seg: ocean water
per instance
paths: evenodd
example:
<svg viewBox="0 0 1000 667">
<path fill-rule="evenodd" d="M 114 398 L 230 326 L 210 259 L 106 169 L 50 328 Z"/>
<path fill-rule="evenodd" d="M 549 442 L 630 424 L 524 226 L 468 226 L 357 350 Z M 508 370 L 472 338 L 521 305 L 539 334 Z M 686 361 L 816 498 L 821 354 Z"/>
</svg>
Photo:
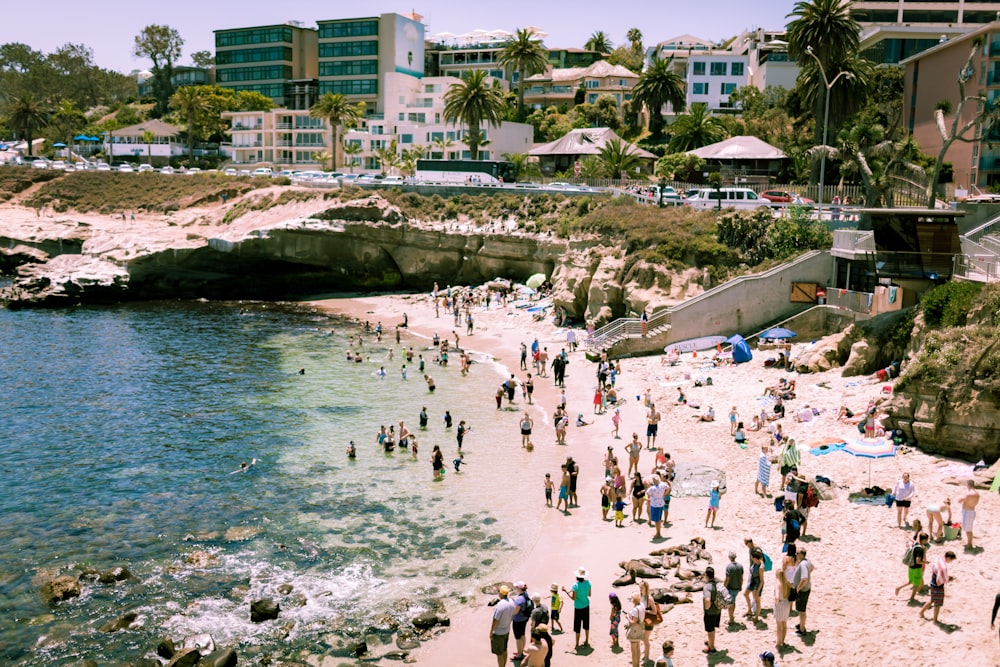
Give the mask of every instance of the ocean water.
<svg viewBox="0 0 1000 667">
<path fill-rule="evenodd" d="M 401 354 L 387 361 L 388 346 L 366 335 L 364 352 L 372 358 L 361 365 L 345 361 L 348 337 L 358 333 L 349 323 L 291 305 L 186 302 L 159 302 L 101 308 L 0 312 L 0 380 L 4 424 L 0 455 L 0 661 L 4 665 L 61 665 L 91 659 L 103 664 L 148 655 L 161 638 L 210 633 L 219 647 L 236 647 L 246 664 L 324 653 L 368 628 L 411 616 L 441 600 L 454 605 L 476 590 L 532 538 L 522 516 L 541 501 L 516 480 L 529 455 L 520 448 L 516 413 L 496 410 L 493 398 L 499 371 L 485 358 L 463 379 L 456 364 L 444 369 L 429 363 L 438 391 L 429 395 L 414 362 L 405 381 L 400 378 Z M 114 585 L 85 582 L 82 596 L 48 609 L 37 593 L 45 576 L 125 565 L 136 578 Z M 385 455 L 375 444 L 378 426 L 403 421 L 416 432 L 418 411 L 426 404 L 431 420 L 415 460 L 405 450 Z M 434 483 L 429 459 L 433 444 L 441 445 L 449 464 L 456 453 L 454 431 L 444 430 L 444 409 L 473 426 L 465 441 L 466 466 Z M 272 596 L 283 606 L 279 622 L 250 623 L 250 600 Z M 132 628 L 107 635 L 99 627 L 129 610 L 139 614 Z M 228 474 L 253 457 L 259 461 L 247 474 Z M 358 445 L 358 459 L 348 461 L 344 448 L 350 439 Z M 424 340 L 403 339 L 432 359 Z M 380 379 L 374 373 L 382 364 L 388 375 Z"/>
</svg>

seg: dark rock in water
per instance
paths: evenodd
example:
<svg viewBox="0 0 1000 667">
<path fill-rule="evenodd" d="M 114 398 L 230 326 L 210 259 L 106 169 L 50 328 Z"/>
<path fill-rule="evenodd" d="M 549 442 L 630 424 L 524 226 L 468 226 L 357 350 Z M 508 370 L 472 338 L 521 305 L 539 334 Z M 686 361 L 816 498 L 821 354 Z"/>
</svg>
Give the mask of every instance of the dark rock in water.
<svg viewBox="0 0 1000 667">
<path fill-rule="evenodd" d="M 283 595 L 287 595 L 291 593 L 294 589 L 293 585 L 285 583 L 279 586 L 277 589 L 278 592 Z"/>
<path fill-rule="evenodd" d="M 103 584 L 111 584 L 135 578 L 127 568 L 123 566 L 116 566 L 114 567 L 100 572 L 98 576 L 98 581 Z"/>
<path fill-rule="evenodd" d="M 475 575 L 476 571 L 474 568 L 467 566 L 462 566 L 455 570 L 450 576 L 451 579 L 463 579 L 471 577 Z"/>
<path fill-rule="evenodd" d="M 235 667 L 238 662 L 238 656 L 234 649 L 229 648 L 227 649 L 220 649 L 206 656 L 198 663 L 199 667 Z"/>
<path fill-rule="evenodd" d="M 445 614 L 439 613 L 438 616 L 438 621 L 437 625 L 441 627 L 450 627 L 450 617 Z"/>
<path fill-rule="evenodd" d="M 197 649 L 202 655 L 206 655 L 215 651 L 216 647 L 213 639 L 211 635 L 207 633 L 196 634 L 184 638 L 182 645 L 182 650 L 192 649 Z"/>
<path fill-rule="evenodd" d="M 361 657 L 367 654 L 369 649 L 366 641 L 362 639 L 352 643 L 348 647 L 352 654 L 357 657 Z"/>
<path fill-rule="evenodd" d="M 280 611 L 280 607 L 278 603 L 269 597 L 251 602 L 251 621 L 257 623 L 278 618 Z"/>
<path fill-rule="evenodd" d="M 40 594 L 43 600 L 46 604 L 51 606 L 57 603 L 74 597 L 78 597 L 81 593 L 81 588 L 77 579 L 68 575 L 63 575 L 54 578 L 44 583 L 40 590 Z"/>
<path fill-rule="evenodd" d="M 92 660 L 86 660 L 84 661 L 77 666 L 79 667 L 99 667 L 98 663 Z"/>
<path fill-rule="evenodd" d="M 425 612 L 412 619 L 412 623 L 414 627 L 420 630 L 428 630 L 438 624 L 438 616 L 436 612 L 432 612 Z"/>
<path fill-rule="evenodd" d="M 398 649 L 406 651 L 415 650 L 420 646 L 420 642 L 419 638 L 411 634 L 407 633 L 408 634 L 400 634 L 396 640 L 396 645 Z"/>
<path fill-rule="evenodd" d="M 200 662 L 201 658 L 201 653 L 196 649 L 190 649 L 182 650 L 173 657 L 168 664 L 167 667 L 192 667 Z"/>
<path fill-rule="evenodd" d="M 100 632 L 110 633 L 129 628 L 138 616 L 137 613 L 130 611 L 117 618 L 106 623 L 100 627 Z"/>
<path fill-rule="evenodd" d="M 156 653 L 161 657 L 168 660 L 172 658 L 176 652 L 176 649 L 173 640 L 168 637 L 161 640 L 156 647 Z"/>
<path fill-rule="evenodd" d="M 161 663 L 157 660 L 150 658 L 137 658 L 121 665 L 121 667 L 162 667 Z"/>
</svg>

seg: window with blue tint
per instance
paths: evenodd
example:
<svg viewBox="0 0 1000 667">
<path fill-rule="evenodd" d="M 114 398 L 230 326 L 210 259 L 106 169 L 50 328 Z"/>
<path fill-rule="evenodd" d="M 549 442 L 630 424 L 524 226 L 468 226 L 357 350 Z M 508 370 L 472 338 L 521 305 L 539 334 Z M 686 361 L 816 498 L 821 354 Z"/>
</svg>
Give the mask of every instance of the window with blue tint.
<svg viewBox="0 0 1000 667">
<path fill-rule="evenodd" d="M 346 60 L 342 61 L 319 62 L 319 76 L 324 77 L 347 76 L 370 75 L 378 73 L 378 60 Z"/>
<path fill-rule="evenodd" d="M 359 41 L 324 43 L 319 44 L 319 58 L 348 57 L 378 55 L 378 41 L 372 40 Z"/>
<path fill-rule="evenodd" d="M 364 80 L 345 80 L 321 81 L 319 85 L 319 91 L 320 95 L 327 93 L 351 95 L 376 95 L 378 91 L 377 79 L 366 79 Z"/>
<path fill-rule="evenodd" d="M 318 35 L 320 39 L 342 38 L 347 37 L 370 36 L 374 36 L 379 34 L 379 23 L 377 19 L 345 21 L 330 23 L 320 23 L 318 27 Z"/>
<path fill-rule="evenodd" d="M 730 65 L 730 76 L 743 76 L 744 74 L 745 64 L 741 62 L 732 62 Z"/>
<path fill-rule="evenodd" d="M 692 74 L 696 76 L 701 76 L 705 75 L 706 69 L 706 63 L 702 61 L 694 61 L 692 64 Z"/>
<path fill-rule="evenodd" d="M 711 62 L 710 73 L 713 76 L 722 76 L 726 75 L 727 66 L 725 62 Z"/>
<path fill-rule="evenodd" d="M 293 32 L 291 27 L 275 27 L 273 28 L 263 28 L 232 31 L 215 34 L 216 47 L 223 47 L 280 42 L 292 43 L 293 39 Z"/>
<path fill-rule="evenodd" d="M 734 92 L 736 88 L 736 83 L 722 83 L 720 87 L 720 93 L 726 95 L 730 94 Z"/>
<path fill-rule="evenodd" d="M 400 134 L 400 144 L 413 144 L 413 134 Z"/>
<path fill-rule="evenodd" d="M 293 52 L 290 47 L 277 46 L 273 47 L 240 49 L 220 51 L 216 54 L 216 66 L 222 65 L 246 63 L 276 61 L 280 60 L 289 61 L 293 60 Z"/>
<path fill-rule="evenodd" d="M 216 73 L 217 81 L 223 83 L 245 81 L 277 79 L 290 79 L 292 76 L 292 70 L 291 66 L 275 65 L 274 66 L 233 68 L 218 69 Z"/>
</svg>

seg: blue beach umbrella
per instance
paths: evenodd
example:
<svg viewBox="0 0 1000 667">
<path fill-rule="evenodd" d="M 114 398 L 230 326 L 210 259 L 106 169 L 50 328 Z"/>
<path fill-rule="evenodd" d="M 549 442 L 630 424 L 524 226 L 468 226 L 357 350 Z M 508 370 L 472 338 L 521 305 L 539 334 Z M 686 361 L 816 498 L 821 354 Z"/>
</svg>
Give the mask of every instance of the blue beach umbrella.
<svg viewBox="0 0 1000 667">
<path fill-rule="evenodd" d="M 762 332 L 759 337 L 769 339 L 786 339 L 796 337 L 796 333 L 788 329 L 781 327 L 775 327 Z"/>
<path fill-rule="evenodd" d="M 91 139 L 87 136 L 89 135 L 81 134 L 80 134 L 74 137 L 73 136 L 73 141 L 85 141 Z"/>
<path fill-rule="evenodd" d="M 55 148 L 64 148 L 68 145 L 62 142 L 57 142 L 53 144 L 54 149 Z"/>
</svg>

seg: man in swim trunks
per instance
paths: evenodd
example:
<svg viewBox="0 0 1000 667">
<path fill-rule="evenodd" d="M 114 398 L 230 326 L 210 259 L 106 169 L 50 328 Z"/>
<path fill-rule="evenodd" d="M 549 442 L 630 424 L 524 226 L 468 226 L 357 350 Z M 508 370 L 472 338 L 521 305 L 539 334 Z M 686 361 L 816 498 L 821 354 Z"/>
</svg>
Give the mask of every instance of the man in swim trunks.
<svg viewBox="0 0 1000 667">
<path fill-rule="evenodd" d="M 945 598 L 945 585 L 949 580 L 947 569 L 948 564 L 956 559 L 956 555 L 951 551 L 947 551 L 943 556 L 939 557 L 932 567 L 932 574 L 930 584 L 930 598 L 921 609 L 920 614 L 921 618 L 926 620 L 924 614 L 927 609 L 933 607 L 933 621 L 937 624 L 939 621 L 938 615 Z"/>
<path fill-rule="evenodd" d="M 962 529 L 965 533 L 967 538 L 966 549 L 970 550 L 974 549 L 973 540 L 973 526 L 976 513 L 976 508 L 980 499 L 979 493 L 974 486 L 974 480 L 967 480 L 968 492 L 959 500 L 962 510 Z"/>
<path fill-rule="evenodd" d="M 647 429 L 646 433 L 647 439 L 647 449 L 655 449 L 655 442 L 658 431 L 658 423 L 661 417 L 660 413 L 656 409 L 654 403 L 650 402 L 647 417 Z"/>
<path fill-rule="evenodd" d="M 649 501 L 650 513 L 650 520 L 654 523 L 656 532 L 653 539 L 662 538 L 661 529 L 665 504 L 665 497 L 668 487 L 663 483 L 658 475 L 653 475 L 652 480 L 652 486 L 646 490 L 646 494 Z"/>
<path fill-rule="evenodd" d="M 564 505 L 564 513 L 568 513 L 569 499 L 569 492 L 570 476 L 565 463 L 561 467 L 562 474 L 558 494 L 558 498 L 556 507 L 557 511 L 561 505 Z"/>
</svg>

